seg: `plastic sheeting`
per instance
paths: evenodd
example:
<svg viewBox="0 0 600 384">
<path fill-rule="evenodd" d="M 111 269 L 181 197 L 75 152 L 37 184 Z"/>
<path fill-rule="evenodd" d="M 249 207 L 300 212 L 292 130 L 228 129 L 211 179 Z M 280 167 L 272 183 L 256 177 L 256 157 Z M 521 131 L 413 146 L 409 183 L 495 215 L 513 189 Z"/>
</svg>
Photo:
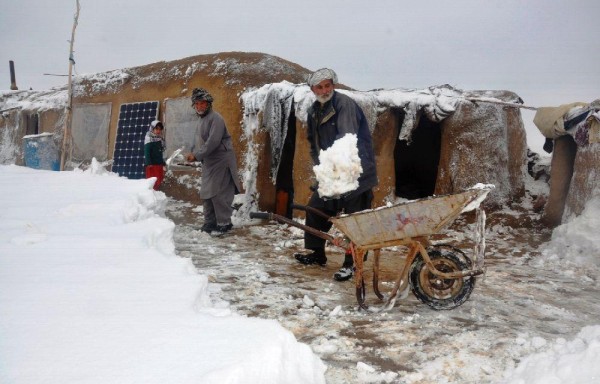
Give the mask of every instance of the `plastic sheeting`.
<svg viewBox="0 0 600 384">
<path fill-rule="evenodd" d="M 267 92 L 264 105 L 263 116 L 263 127 L 270 133 L 271 157 L 272 155 L 270 176 L 274 185 L 276 183 L 277 175 L 281 159 L 283 147 L 287 133 L 287 125 L 291 110 L 293 99 L 293 90 L 282 94 L 281 89 L 274 88 Z"/>
<path fill-rule="evenodd" d="M 183 97 L 185 98 L 169 99 L 165 100 L 165 131 L 166 149 L 165 156 L 169 157 L 176 149 L 183 148 L 183 153 L 187 153 L 191 151 L 191 147 L 194 142 L 194 135 L 196 127 L 198 123 L 198 117 L 191 105 L 189 97 Z"/>
<path fill-rule="evenodd" d="M 102 104 L 77 104 L 73 107 L 72 126 L 73 149 L 72 156 L 72 161 L 83 161 L 95 158 L 99 161 L 106 161 L 108 158 L 108 141 L 111 111 L 111 103 L 104 103 Z"/>
</svg>

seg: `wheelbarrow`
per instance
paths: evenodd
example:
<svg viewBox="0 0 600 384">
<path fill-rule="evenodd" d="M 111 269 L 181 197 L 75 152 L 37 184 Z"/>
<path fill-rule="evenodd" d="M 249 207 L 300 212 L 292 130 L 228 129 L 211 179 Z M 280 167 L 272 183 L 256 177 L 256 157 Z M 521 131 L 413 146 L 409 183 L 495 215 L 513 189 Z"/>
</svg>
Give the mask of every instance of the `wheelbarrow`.
<svg viewBox="0 0 600 384">
<path fill-rule="evenodd" d="M 328 241 L 332 244 L 352 253 L 355 269 L 354 277 L 359 308 L 368 309 L 365 303 L 365 288 L 363 268 L 365 254 L 371 249 L 374 255 L 372 284 L 375 295 L 385 303 L 381 309 L 386 310 L 393 307 L 397 299 L 407 291 L 409 284 L 413 293 L 420 301 L 436 310 L 447 310 L 461 305 L 468 299 L 474 287 L 475 277 L 484 273 L 485 235 L 485 212 L 480 208 L 480 204 L 495 186 L 479 184 L 460 193 L 430 197 L 354 213 L 330 217 L 319 210 L 311 207 L 294 204 L 293 208 L 309 211 L 326 218 L 341 232 L 343 236 L 334 236 L 307 226 L 281 215 L 268 212 L 250 212 L 250 218 L 272 220 L 296 227 Z M 447 227 L 462 213 L 476 209 L 476 219 L 473 239 L 475 243 L 472 255 L 468 257 L 462 250 L 447 244 L 433 245 L 429 238 Z M 399 271 L 392 290 L 386 299 L 379 288 L 379 269 L 381 248 L 402 246 L 406 249 L 406 261 Z"/>
</svg>

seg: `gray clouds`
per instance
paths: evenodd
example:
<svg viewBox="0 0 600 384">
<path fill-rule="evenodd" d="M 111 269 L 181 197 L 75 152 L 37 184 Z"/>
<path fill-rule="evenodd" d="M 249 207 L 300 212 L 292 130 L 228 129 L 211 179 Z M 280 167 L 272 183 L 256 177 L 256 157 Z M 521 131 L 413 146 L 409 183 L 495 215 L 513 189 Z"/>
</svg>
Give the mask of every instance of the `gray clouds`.
<svg viewBox="0 0 600 384">
<path fill-rule="evenodd" d="M 390 88 L 420 88 L 446 83 L 462 89 L 506 89 L 515 91 L 531 106 L 554 105 L 575 101 L 589 101 L 599 97 L 600 83 L 598 37 L 600 33 L 600 2 L 593 0 L 520 1 L 432 0 L 405 2 L 394 0 L 376 0 L 369 3 L 353 0 L 285 2 L 274 0 L 223 0 L 212 2 L 200 2 L 189 0 L 80 0 L 81 12 L 75 39 L 76 73 L 86 74 L 223 51 L 254 51 L 273 54 L 311 69 L 330 67 L 337 72 L 341 82 L 357 89 Z M 68 51 L 76 0 L 0 0 L 0 88 L 9 89 L 8 60 L 15 60 L 19 89 L 43 89 L 67 83 L 65 77 L 43 76 L 44 73 L 66 74 L 68 69 Z"/>
</svg>

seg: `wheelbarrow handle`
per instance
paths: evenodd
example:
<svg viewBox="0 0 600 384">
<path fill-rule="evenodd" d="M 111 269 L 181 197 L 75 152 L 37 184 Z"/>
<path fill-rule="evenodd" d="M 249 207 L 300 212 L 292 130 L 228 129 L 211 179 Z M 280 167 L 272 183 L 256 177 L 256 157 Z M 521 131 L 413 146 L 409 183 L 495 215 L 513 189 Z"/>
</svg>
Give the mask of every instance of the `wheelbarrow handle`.
<svg viewBox="0 0 600 384">
<path fill-rule="evenodd" d="M 310 212 L 323 218 L 327 220 L 329 220 L 331 217 L 320 210 L 316 208 L 299 204 L 293 203 L 291 208 L 301 210 L 306 212 Z"/>
<path fill-rule="evenodd" d="M 271 213 L 267 212 L 250 212 L 249 216 L 253 219 L 258 219 L 271 220 Z"/>
<path fill-rule="evenodd" d="M 295 221 L 284 216 L 269 212 L 250 212 L 249 214 L 250 218 L 255 219 L 259 219 L 272 220 L 299 228 L 306 232 L 318 237 L 334 243 L 337 242 L 335 238 L 327 233 L 318 230 L 308 226 L 302 224 Z"/>
</svg>

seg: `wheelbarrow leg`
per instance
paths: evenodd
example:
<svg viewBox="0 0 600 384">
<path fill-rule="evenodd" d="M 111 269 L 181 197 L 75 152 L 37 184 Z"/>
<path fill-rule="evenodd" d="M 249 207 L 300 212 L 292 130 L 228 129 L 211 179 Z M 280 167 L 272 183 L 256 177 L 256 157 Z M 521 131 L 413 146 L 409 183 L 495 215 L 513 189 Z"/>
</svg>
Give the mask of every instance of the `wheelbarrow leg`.
<svg viewBox="0 0 600 384">
<path fill-rule="evenodd" d="M 373 272 L 373 288 L 374 292 L 379 299 L 383 301 L 384 297 L 382 293 L 380 292 L 378 284 L 379 279 L 380 251 L 380 249 L 375 249 L 374 251 Z"/>
<path fill-rule="evenodd" d="M 365 288 L 364 281 L 361 277 L 361 280 L 360 287 L 358 283 L 357 285 L 356 292 L 357 301 L 359 306 L 359 308 L 367 310 L 369 308 L 368 307 L 365 303 Z"/>
<path fill-rule="evenodd" d="M 367 310 L 368 308 L 365 304 L 365 287 L 363 275 L 363 259 L 365 252 L 365 250 L 358 248 L 351 244 L 350 247 L 354 261 L 355 271 L 356 296 L 358 302 L 359 308 Z"/>
<path fill-rule="evenodd" d="M 411 265 L 418 252 L 419 248 L 419 244 L 416 242 L 411 242 L 406 259 L 406 261 L 399 274 L 389 298 L 385 305 L 385 309 L 391 309 L 394 305 L 397 299 L 398 291 L 403 292 L 406 288 L 408 284 L 408 272 Z"/>
</svg>

